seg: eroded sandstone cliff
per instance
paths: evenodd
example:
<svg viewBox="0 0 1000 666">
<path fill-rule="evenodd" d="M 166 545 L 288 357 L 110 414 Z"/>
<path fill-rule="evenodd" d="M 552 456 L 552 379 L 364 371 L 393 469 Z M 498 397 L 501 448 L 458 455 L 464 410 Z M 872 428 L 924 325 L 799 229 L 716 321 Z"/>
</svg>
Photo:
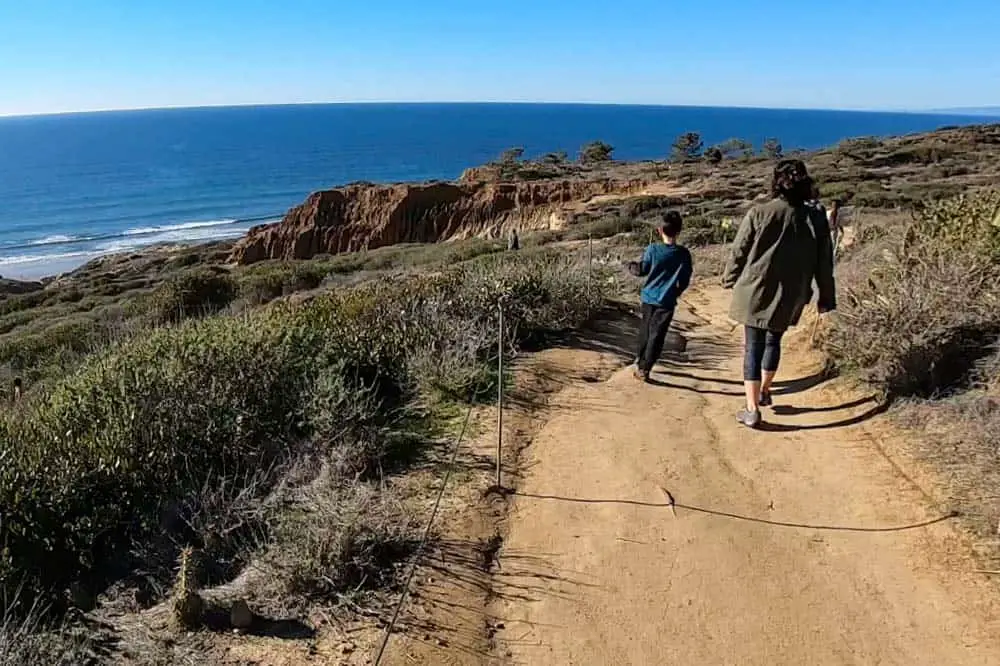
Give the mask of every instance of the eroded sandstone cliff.
<svg viewBox="0 0 1000 666">
<path fill-rule="evenodd" d="M 478 235 L 496 235 L 510 228 L 546 228 L 557 224 L 553 213 L 567 206 L 599 195 L 632 193 L 642 189 L 644 182 L 637 179 L 571 179 L 502 183 L 464 177 L 456 182 L 385 185 L 360 183 L 314 193 L 302 204 L 291 209 L 279 223 L 254 227 L 233 249 L 232 260 L 243 265 L 269 259 L 307 259 L 319 254 L 332 254 L 369 249 L 405 242 L 436 242 Z"/>
</svg>

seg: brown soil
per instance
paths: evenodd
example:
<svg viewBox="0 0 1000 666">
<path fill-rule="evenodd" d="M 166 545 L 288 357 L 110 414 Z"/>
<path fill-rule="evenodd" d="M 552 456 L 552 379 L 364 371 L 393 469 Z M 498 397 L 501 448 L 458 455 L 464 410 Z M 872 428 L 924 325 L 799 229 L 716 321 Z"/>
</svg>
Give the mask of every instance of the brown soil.
<svg viewBox="0 0 1000 666">
<path fill-rule="evenodd" d="M 894 435 L 869 397 L 840 380 L 827 381 L 820 357 L 809 345 L 810 325 L 789 336 L 775 403 L 759 432 L 740 428 L 732 415 L 740 403 L 739 333 L 725 316 L 728 296 L 717 288 L 694 287 L 679 314 L 678 326 L 688 340 L 686 353 L 669 353 L 650 385 L 635 382 L 628 368 L 631 322 L 621 321 L 566 347 L 537 354 L 521 371 L 522 383 L 541 376 L 550 391 L 542 409 L 513 415 L 507 440 L 525 445 L 515 462 L 525 474 L 508 481 L 517 488 L 499 528 L 504 539 L 488 593 L 471 598 L 449 593 L 438 598 L 439 613 L 453 607 L 462 627 L 483 626 L 486 640 L 466 632 L 416 649 L 412 638 L 397 641 L 386 663 L 517 664 L 1000 664 L 1000 598 L 990 578 L 977 574 L 968 543 L 945 506 L 934 503 L 901 464 L 884 454 L 879 442 Z M 676 514 L 667 506 L 666 491 L 677 501 Z"/>
</svg>

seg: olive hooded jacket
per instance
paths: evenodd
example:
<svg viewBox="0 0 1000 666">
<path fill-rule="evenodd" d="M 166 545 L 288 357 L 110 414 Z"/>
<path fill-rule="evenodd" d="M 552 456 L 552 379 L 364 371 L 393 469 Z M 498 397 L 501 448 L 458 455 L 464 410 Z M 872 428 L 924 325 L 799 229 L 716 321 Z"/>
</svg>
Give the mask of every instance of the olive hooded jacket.
<svg viewBox="0 0 1000 666">
<path fill-rule="evenodd" d="M 733 289 L 730 317 L 741 324 L 779 332 L 797 324 L 804 308 L 812 300 L 814 280 L 819 290 L 817 305 L 824 310 L 832 310 L 836 307 L 833 271 L 833 250 L 829 225 L 823 210 L 807 204 L 793 205 L 781 197 L 754 206 L 743 219 L 733 243 L 723 279 L 723 287 Z"/>
</svg>

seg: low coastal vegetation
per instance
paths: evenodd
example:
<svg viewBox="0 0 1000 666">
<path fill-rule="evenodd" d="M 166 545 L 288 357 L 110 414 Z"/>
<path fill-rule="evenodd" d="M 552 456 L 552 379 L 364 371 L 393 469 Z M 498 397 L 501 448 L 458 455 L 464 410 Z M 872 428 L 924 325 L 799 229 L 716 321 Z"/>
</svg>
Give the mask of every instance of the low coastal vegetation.
<svg viewBox="0 0 1000 666">
<path fill-rule="evenodd" d="M 154 328 L 83 356 L 75 366 L 0 414 L 0 441 L 5 442 L 0 470 L 0 503 L 4 507 L 0 577 L 6 598 L 91 608 L 95 596 L 110 585 L 130 588 L 149 604 L 162 600 L 169 589 L 175 562 L 186 545 L 198 549 L 200 585 L 215 585 L 233 578 L 255 557 L 271 563 L 281 598 L 314 597 L 336 600 L 338 594 L 389 584 L 396 564 L 413 544 L 413 521 L 384 480 L 422 456 L 447 429 L 447 405 L 467 402 L 495 389 L 498 304 L 503 304 L 508 354 L 521 343 L 580 325 L 600 297 L 586 273 L 560 254 L 541 250 L 500 257 L 484 257 L 444 271 L 405 280 L 377 279 L 296 302 L 284 300 L 236 314 L 220 311 L 234 296 L 233 284 L 214 272 L 181 273 L 150 292 Z M 5 609 L 10 616 L 29 607 Z"/>
<path fill-rule="evenodd" d="M 1000 484 L 1000 293 L 1000 192 L 987 190 L 928 202 L 903 216 L 863 215 L 852 228 L 856 239 L 837 266 L 840 295 L 839 311 L 825 331 L 825 346 L 843 370 L 875 387 L 895 407 L 890 414 L 903 426 L 913 430 L 901 455 L 913 456 L 936 472 L 940 497 L 947 500 L 976 538 L 976 549 L 993 569 L 1000 561 L 1000 551 L 995 542 L 1000 503 L 994 491 Z"/>
<path fill-rule="evenodd" d="M 400 490 L 400 480 L 418 468 L 440 471 L 438 444 L 454 432 L 457 411 L 496 390 L 497 304 L 504 304 L 507 353 L 583 324 L 604 298 L 602 266 L 636 253 L 649 239 L 652 218 L 667 208 L 685 213 L 684 242 L 696 248 L 698 272 L 707 276 L 744 210 L 765 191 L 770 163 L 785 152 L 777 138 L 756 148 L 740 138 L 706 148 L 699 134 L 679 136 L 662 162 L 615 163 L 611 146 L 597 141 L 582 148 L 576 161 L 561 153 L 526 160 L 524 148 L 511 149 L 488 167 L 501 179 L 647 177 L 664 186 L 652 191 L 572 203 L 557 227 L 524 234 L 520 252 L 507 252 L 504 238 L 472 238 L 428 245 L 396 245 L 366 252 L 232 266 L 228 244 L 164 249 L 95 261 L 70 275 L 42 283 L 0 282 L 0 380 L 5 393 L 21 378 L 24 396 L 0 407 L 0 520 L 1 664 L 95 662 L 99 632 L 57 628 L 77 610 L 108 604 L 127 614 L 166 606 L 179 627 L 231 627 L 230 609 L 242 602 L 294 615 L 313 605 L 365 605 L 397 585 L 400 564 L 415 546 L 421 498 Z M 931 435 L 912 444 L 915 455 L 942 472 L 971 529 L 988 540 L 1000 510 L 990 492 L 1000 481 L 996 444 L 1000 432 L 1000 196 L 988 188 L 1000 172 L 1000 125 L 889 139 L 853 139 L 806 157 L 824 198 L 848 201 L 850 230 L 837 267 L 841 307 L 822 329 L 822 343 L 842 371 L 872 385 L 893 405 L 897 420 Z M 153 650 L 141 641 L 126 649 Z"/>
</svg>

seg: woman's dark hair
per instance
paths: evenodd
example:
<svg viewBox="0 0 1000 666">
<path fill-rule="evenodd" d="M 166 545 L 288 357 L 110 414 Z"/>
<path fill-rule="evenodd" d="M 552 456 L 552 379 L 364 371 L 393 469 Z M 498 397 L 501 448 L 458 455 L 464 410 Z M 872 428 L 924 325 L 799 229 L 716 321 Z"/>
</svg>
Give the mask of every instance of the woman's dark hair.
<svg viewBox="0 0 1000 666">
<path fill-rule="evenodd" d="M 786 159 L 778 162 L 774 169 L 771 191 L 773 197 L 782 197 L 793 204 L 801 204 L 811 198 L 813 189 L 813 181 L 809 175 L 805 165 L 801 160 L 793 159 Z"/>
<path fill-rule="evenodd" d="M 683 225 L 681 216 L 678 211 L 672 210 L 663 214 L 662 218 L 662 222 L 658 230 L 664 235 L 670 238 L 674 238 L 680 234 Z"/>
</svg>

